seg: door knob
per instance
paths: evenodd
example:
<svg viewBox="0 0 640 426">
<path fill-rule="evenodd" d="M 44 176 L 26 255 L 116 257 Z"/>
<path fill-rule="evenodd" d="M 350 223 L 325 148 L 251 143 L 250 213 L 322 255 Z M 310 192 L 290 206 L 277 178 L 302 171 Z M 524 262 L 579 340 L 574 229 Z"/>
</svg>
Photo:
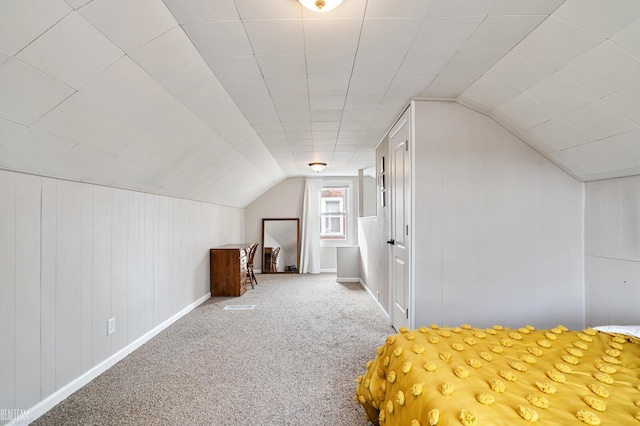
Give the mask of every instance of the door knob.
<svg viewBox="0 0 640 426">
<path fill-rule="evenodd" d="M 387 244 L 394 245 L 395 245 L 395 240 L 393 239 L 390 240 L 389 241 L 388 239 Z"/>
</svg>

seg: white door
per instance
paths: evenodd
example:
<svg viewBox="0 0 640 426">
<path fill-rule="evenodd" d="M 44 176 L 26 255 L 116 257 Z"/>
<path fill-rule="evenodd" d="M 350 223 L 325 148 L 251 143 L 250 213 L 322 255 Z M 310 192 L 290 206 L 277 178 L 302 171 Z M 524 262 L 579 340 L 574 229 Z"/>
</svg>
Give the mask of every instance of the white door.
<svg viewBox="0 0 640 426">
<path fill-rule="evenodd" d="M 410 137 L 409 110 L 407 110 L 391 131 L 389 142 L 391 161 L 391 174 L 390 178 L 391 190 L 391 228 L 389 244 L 391 244 L 391 268 L 392 324 L 395 329 L 409 326 L 409 308 L 411 304 L 410 289 L 410 272 L 409 263 L 410 257 L 409 230 L 410 198 L 410 159 L 408 147 Z"/>
</svg>

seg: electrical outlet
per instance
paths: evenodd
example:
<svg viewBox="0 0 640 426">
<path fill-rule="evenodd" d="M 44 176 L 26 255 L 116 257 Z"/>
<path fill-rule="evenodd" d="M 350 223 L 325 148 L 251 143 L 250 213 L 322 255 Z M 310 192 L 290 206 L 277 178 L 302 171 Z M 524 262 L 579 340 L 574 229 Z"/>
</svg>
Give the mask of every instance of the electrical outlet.
<svg viewBox="0 0 640 426">
<path fill-rule="evenodd" d="M 115 317 L 108 320 L 108 326 L 107 335 L 111 335 L 115 333 L 116 329 L 116 321 Z"/>
</svg>

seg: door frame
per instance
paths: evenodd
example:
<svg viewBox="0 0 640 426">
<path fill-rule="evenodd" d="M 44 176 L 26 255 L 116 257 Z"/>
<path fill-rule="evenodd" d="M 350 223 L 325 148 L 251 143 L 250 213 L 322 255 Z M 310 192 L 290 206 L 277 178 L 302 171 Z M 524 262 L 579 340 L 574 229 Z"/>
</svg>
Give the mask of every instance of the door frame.
<svg viewBox="0 0 640 426">
<path fill-rule="evenodd" d="M 405 213 L 409 227 L 409 243 L 407 247 L 409 267 L 408 270 L 409 276 L 408 297 L 407 308 L 409 309 L 408 324 L 409 329 L 415 328 L 415 292 L 414 271 L 415 259 L 414 240 L 415 240 L 413 219 L 415 215 L 415 178 L 414 170 L 415 166 L 414 144 L 415 138 L 415 114 L 414 101 L 412 100 L 400 113 L 392 124 L 387 135 L 388 145 L 387 156 L 389 160 L 389 168 L 394 167 L 392 159 L 392 152 L 393 148 L 391 143 L 392 131 L 408 110 L 409 139 L 408 143 L 409 179 L 409 209 Z M 387 244 L 387 255 L 389 267 L 388 275 L 389 287 L 389 304 L 388 308 L 390 325 L 394 325 L 394 303 L 393 254 L 393 247 Z M 394 217 L 392 213 L 394 196 L 390 192 L 388 195 L 389 217 L 387 233 L 388 239 L 391 238 Z M 392 191 L 393 185 L 391 181 L 394 171 L 389 174 L 389 181 L 387 185 L 390 191 Z"/>
</svg>

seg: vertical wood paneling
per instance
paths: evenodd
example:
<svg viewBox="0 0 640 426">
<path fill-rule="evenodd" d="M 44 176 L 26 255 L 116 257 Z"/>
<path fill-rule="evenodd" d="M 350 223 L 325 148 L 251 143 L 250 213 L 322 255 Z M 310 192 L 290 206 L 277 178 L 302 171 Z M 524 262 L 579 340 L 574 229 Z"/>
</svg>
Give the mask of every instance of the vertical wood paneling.
<svg viewBox="0 0 640 426">
<path fill-rule="evenodd" d="M 81 250 L 81 312 L 82 342 L 81 359 L 82 371 L 86 372 L 94 365 L 93 358 L 93 216 L 94 212 L 93 203 L 93 185 L 82 185 L 82 208 L 81 227 L 82 231 Z"/>
<path fill-rule="evenodd" d="M 85 184 L 0 171 L 0 339 L 0 408 L 30 408 L 143 334 L 200 297 L 208 291 L 208 248 L 223 243 L 240 241 L 242 233 L 242 210 Z M 107 319 L 116 316 L 116 335 L 107 337 Z"/>
<path fill-rule="evenodd" d="M 112 242 L 111 246 L 112 254 L 112 304 L 111 315 L 116 318 L 116 332 L 111 336 L 112 340 L 112 354 L 126 346 L 127 342 L 128 318 L 128 291 L 127 287 L 128 273 L 128 221 L 129 217 L 128 210 L 128 205 L 129 201 L 128 192 L 120 189 L 113 189 L 112 227 Z"/>
<path fill-rule="evenodd" d="M 139 335 L 138 327 L 141 317 L 138 315 L 140 310 L 139 303 L 139 266 L 141 261 L 139 247 L 139 193 L 133 192 L 128 192 L 128 221 L 127 244 L 127 343 L 133 342 Z"/>
<path fill-rule="evenodd" d="M 45 397 L 55 391 L 56 340 L 56 269 L 57 247 L 57 187 L 59 181 L 51 179 L 42 179 L 42 214 L 41 255 L 41 331 L 41 397 Z"/>
<path fill-rule="evenodd" d="M 56 390 L 72 380 L 81 373 L 82 327 L 81 329 L 82 309 L 81 305 L 82 299 L 81 283 L 82 267 L 82 190 L 80 184 L 64 181 L 59 181 L 57 195 L 56 281 L 56 288 L 55 299 L 56 311 Z"/>
<path fill-rule="evenodd" d="M 153 328 L 154 324 L 154 308 L 155 304 L 154 295 L 154 251 L 155 247 L 154 228 L 154 204 L 155 196 L 148 194 L 144 194 L 145 210 L 145 221 L 144 265 L 144 294 L 143 298 L 145 302 L 144 315 L 144 328 L 143 333 L 145 333 Z"/>
<path fill-rule="evenodd" d="M 6 172 L 0 171 L 0 202 L 2 206 L 0 210 L 0 341 L 3 348 L 0 352 L 0 408 L 16 408 L 15 393 L 15 345 L 16 257 L 16 175 Z"/>
<path fill-rule="evenodd" d="M 93 345 L 92 343 L 94 365 L 111 356 L 111 338 L 107 334 L 107 322 L 111 317 L 112 311 L 111 307 L 112 299 L 111 279 L 112 269 L 112 189 L 95 185 L 93 193 L 94 200 L 93 223 L 93 312 Z"/>
<path fill-rule="evenodd" d="M 585 260 L 586 302 L 588 325 L 618 324 L 625 325 L 638 324 L 640 320 L 640 313 L 637 302 L 640 297 L 640 237 L 640 221 L 638 214 L 640 210 L 640 177 L 635 176 L 621 179 L 614 179 L 587 183 L 586 192 L 586 208 L 585 239 L 587 243 Z"/>
<path fill-rule="evenodd" d="M 416 128 L 415 155 L 421 166 L 415 173 L 416 207 L 414 219 L 426 216 L 425 221 L 416 220 L 415 271 L 416 323 L 442 322 L 447 324 L 465 322 L 488 325 L 508 320 L 512 325 L 533 321 L 537 326 L 552 325 L 558 321 L 574 327 L 583 326 L 581 258 L 574 255 L 581 250 L 581 183 L 570 177 L 487 117 L 452 103 L 416 102 L 415 123 Z M 552 319 L 548 311 L 555 312 Z"/>
<path fill-rule="evenodd" d="M 138 260 L 139 262 L 137 266 L 138 272 L 138 305 L 137 314 L 138 320 L 137 335 L 142 336 L 145 331 L 145 308 L 147 302 L 145 295 L 145 246 L 146 240 L 145 203 L 145 194 L 138 194 Z"/>
<path fill-rule="evenodd" d="M 170 277 L 168 245 L 169 241 L 169 198 L 162 196 L 158 196 L 156 204 L 156 222 L 155 231 L 157 236 L 154 254 L 154 283 L 155 289 L 154 298 L 156 301 L 156 309 L 154 317 L 154 325 L 158 325 L 168 317 L 169 295 L 169 281 Z"/>
<path fill-rule="evenodd" d="M 40 220 L 41 198 L 41 178 L 28 175 L 17 175 L 16 200 L 16 284 L 15 316 L 15 351 L 17 355 L 15 361 L 15 406 L 25 408 L 35 405 L 40 399 L 40 252 L 41 224 Z"/>
</svg>

